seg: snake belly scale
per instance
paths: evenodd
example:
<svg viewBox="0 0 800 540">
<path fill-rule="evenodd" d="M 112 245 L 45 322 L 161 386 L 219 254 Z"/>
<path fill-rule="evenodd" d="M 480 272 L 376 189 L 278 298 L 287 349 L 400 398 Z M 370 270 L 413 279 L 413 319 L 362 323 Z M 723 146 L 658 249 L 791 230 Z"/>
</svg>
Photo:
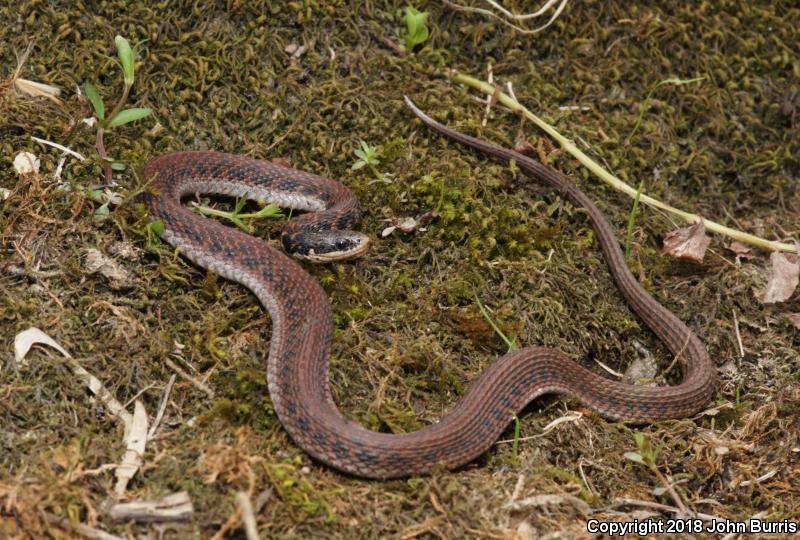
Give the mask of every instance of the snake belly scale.
<svg viewBox="0 0 800 540">
<path fill-rule="evenodd" d="M 195 214 L 181 204 L 181 197 L 196 193 L 241 196 L 308 211 L 287 223 L 281 235 L 285 249 L 300 258 L 324 262 L 364 252 L 369 238 L 352 230 L 359 217 L 358 202 L 352 192 L 338 182 L 302 171 L 239 156 L 209 152 L 180 152 L 159 156 L 145 164 L 144 175 L 150 190 L 142 197 L 152 219 L 164 222 L 163 238 L 199 266 L 248 287 L 270 313 L 273 326 L 267 369 L 268 386 L 275 412 L 293 441 L 317 460 L 353 475 L 382 479 L 427 473 L 439 467 L 457 468 L 484 453 L 508 425 L 511 415 L 544 393 L 574 394 L 587 406 L 607 418 L 637 422 L 688 416 L 708 402 L 715 386 L 715 369 L 702 343 L 688 327 L 644 291 L 628 269 L 613 231 L 592 201 L 562 175 L 522 155 L 451 130 L 426 116 L 406 98 L 406 104 L 425 124 L 456 141 L 502 159 L 515 160 L 519 168 L 554 187 L 572 203 L 585 209 L 613 276 L 628 304 L 683 363 L 683 381 L 674 386 L 652 387 L 631 385 L 609 380 L 582 367 L 557 350 L 531 346 L 504 355 L 489 366 L 448 414 L 436 423 L 410 433 L 393 434 L 373 432 L 345 418 L 334 403 L 330 389 L 328 367 L 332 330 L 332 307 L 323 289 L 298 263 L 263 241 Z"/>
</svg>

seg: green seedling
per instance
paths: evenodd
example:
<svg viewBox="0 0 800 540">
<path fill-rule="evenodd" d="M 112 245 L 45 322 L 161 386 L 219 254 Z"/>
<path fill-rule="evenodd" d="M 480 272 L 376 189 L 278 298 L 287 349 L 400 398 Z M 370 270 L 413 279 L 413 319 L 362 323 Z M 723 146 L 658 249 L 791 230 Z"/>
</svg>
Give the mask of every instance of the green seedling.
<svg viewBox="0 0 800 540">
<path fill-rule="evenodd" d="M 404 18 L 406 24 L 407 30 L 405 37 L 405 48 L 406 52 L 411 53 L 416 46 L 425 42 L 429 36 L 429 30 L 426 25 L 428 16 L 428 12 L 421 12 L 410 6 L 406 6 Z"/>
<path fill-rule="evenodd" d="M 145 228 L 147 249 L 150 251 L 157 251 L 158 246 L 160 246 L 162 236 L 164 232 L 164 223 L 160 220 L 155 220 L 148 223 Z"/>
<path fill-rule="evenodd" d="M 261 208 L 258 212 L 243 214 L 241 211 L 247 201 L 247 194 L 238 199 L 232 212 L 228 212 L 197 205 L 195 205 L 196 210 L 204 215 L 218 217 L 231 221 L 235 226 L 248 233 L 252 232 L 250 227 L 246 224 L 244 220 L 258 219 L 279 217 L 283 216 L 280 208 L 273 204 L 268 204 Z"/>
<path fill-rule="evenodd" d="M 107 154 L 104 143 L 104 133 L 109 130 L 146 117 L 153 112 L 148 108 L 131 108 L 123 109 L 128 99 L 134 80 L 134 52 L 127 40 L 118 34 L 115 38 L 115 44 L 123 76 L 123 90 L 110 113 L 106 115 L 106 109 L 102 98 L 96 87 L 90 82 L 84 83 L 84 91 L 93 108 L 96 128 L 96 146 L 104 172 L 105 181 L 106 185 L 110 184 L 113 170 L 120 171 L 125 169 L 125 165 L 111 158 Z"/>
<path fill-rule="evenodd" d="M 630 460 L 645 466 L 657 477 L 664 487 L 656 489 L 656 494 L 668 493 L 681 511 L 686 515 L 690 515 L 689 511 L 684 504 L 681 498 L 669 480 L 660 472 L 657 462 L 659 456 L 663 448 L 662 446 L 652 446 L 643 433 L 637 431 L 634 435 L 637 446 L 637 452 L 625 452 L 623 456 Z"/>
<path fill-rule="evenodd" d="M 371 170 L 376 179 L 382 179 L 381 174 L 377 171 L 376 166 L 381 162 L 378 158 L 380 154 L 378 149 L 367 144 L 365 141 L 361 140 L 360 143 L 361 148 L 355 150 L 354 153 L 359 159 L 355 162 L 351 168 L 353 170 L 358 170 L 366 166 Z"/>
</svg>

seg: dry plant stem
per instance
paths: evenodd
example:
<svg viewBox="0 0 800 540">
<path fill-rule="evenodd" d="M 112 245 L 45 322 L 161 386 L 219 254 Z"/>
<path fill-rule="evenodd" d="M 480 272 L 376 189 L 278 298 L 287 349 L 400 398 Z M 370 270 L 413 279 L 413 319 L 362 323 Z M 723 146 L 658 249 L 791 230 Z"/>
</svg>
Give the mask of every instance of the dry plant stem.
<svg viewBox="0 0 800 540">
<path fill-rule="evenodd" d="M 68 532 L 77 532 L 81 537 L 96 540 L 124 540 L 122 537 L 110 534 L 98 529 L 93 528 L 83 524 L 79 523 L 73 526 L 68 519 L 58 517 L 50 514 L 44 513 L 44 517 L 49 524 Z"/>
<path fill-rule="evenodd" d="M 651 467 L 658 479 L 661 481 L 676 504 L 685 517 L 694 517 L 694 513 L 689 510 L 683 503 L 681 498 L 675 490 L 671 482 L 663 475 L 654 463 Z"/>
<path fill-rule="evenodd" d="M 105 185 L 110 185 L 112 180 L 112 170 L 110 165 L 107 160 L 107 154 L 105 148 L 103 139 L 104 129 L 100 126 L 97 131 L 96 144 L 96 148 L 101 159 L 101 164 L 103 168 L 104 174 Z"/>
<path fill-rule="evenodd" d="M 566 6 L 568 0 L 562 0 L 547 23 L 534 29 L 527 29 L 511 23 L 506 18 L 513 20 L 519 21 L 537 17 L 541 15 L 551 7 L 558 0 L 549 0 L 541 9 L 536 12 L 522 15 L 514 15 L 492 0 L 487 0 L 488 3 L 506 17 L 505 19 L 491 10 L 458 4 L 449 0 L 444 0 L 445 4 L 459 11 L 478 13 L 494 19 L 524 35 L 530 35 L 535 34 L 549 27 L 558 17 Z"/>
<path fill-rule="evenodd" d="M 449 75 L 452 80 L 479 90 L 489 95 L 496 96 L 497 101 L 512 111 L 521 113 L 553 138 L 567 151 L 604 182 L 616 190 L 626 193 L 633 198 L 636 194 L 636 189 L 617 178 L 589 157 L 567 138 L 562 135 L 550 125 L 529 111 L 513 98 L 502 92 L 498 92 L 495 86 L 452 70 Z M 786 243 L 767 240 L 751 234 L 727 227 L 698 215 L 675 208 L 643 193 L 639 196 L 641 202 L 662 210 L 679 217 L 689 223 L 695 223 L 701 219 L 706 229 L 767 250 L 790 252 L 794 253 L 798 251 L 795 245 Z"/>
</svg>

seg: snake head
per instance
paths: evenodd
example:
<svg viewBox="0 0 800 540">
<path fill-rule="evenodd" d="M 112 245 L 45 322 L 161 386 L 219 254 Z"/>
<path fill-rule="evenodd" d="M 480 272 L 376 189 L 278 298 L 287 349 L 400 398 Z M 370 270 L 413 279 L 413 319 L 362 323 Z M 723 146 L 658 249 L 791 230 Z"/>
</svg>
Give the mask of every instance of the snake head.
<svg viewBox="0 0 800 540">
<path fill-rule="evenodd" d="M 356 231 L 329 230 L 325 231 L 302 231 L 291 234 L 284 234 L 282 240 L 285 250 L 295 258 L 314 263 L 326 263 L 360 256 L 367 250 L 370 240 L 367 235 Z"/>
</svg>

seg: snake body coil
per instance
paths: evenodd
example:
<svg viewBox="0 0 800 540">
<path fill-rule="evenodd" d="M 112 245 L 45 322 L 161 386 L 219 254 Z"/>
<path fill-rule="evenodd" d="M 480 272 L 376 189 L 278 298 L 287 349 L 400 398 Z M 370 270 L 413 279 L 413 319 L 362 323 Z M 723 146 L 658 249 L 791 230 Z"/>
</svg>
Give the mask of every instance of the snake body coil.
<svg viewBox="0 0 800 540">
<path fill-rule="evenodd" d="M 427 473 L 439 466 L 455 468 L 476 458 L 489 448 L 509 423 L 510 413 L 517 412 L 539 395 L 556 392 L 574 394 L 587 406 L 608 418 L 639 422 L 687 416 L 699 410 L 710 399 L 715 383 L 715 370 L 702 343 L 689 328 L 645 292 L 628 269 L 613 231 L 590 199 L 558 173 L 518 153 L 460 134 L 430 119 L 406 98 L 406 104 L 428 126 L 463 144 L 507 160 L 513 159 L 521 169 L 556 188 L 575 205 L 585 208 L 616 283 L 632 308 L 685 365 L 683 381 L 674 387 L 635 386 L 609 380 L 583 368 L 557 350 L 531 346 L 500 357 L 474 383 L 468 392 L 441 421 L 412 433 L 392 434 L 373 432 L 343 417 L 331 397 L 328 368 L 332 327 L 332 309 L 324 290 L 299 264 L 261 240 L 192 213 L 180 203 L 181 197 L 195 193 L 219 194 L 267 201 L 308 212 L 288 223 L 281 237 L 287 249 L 300 257 L 322 262 L 365 251 L 367 236 L 349 230 L 358 220 L 358 204 L 354 195 L 338 182 L 297 170 L 239 156 L 207 152 L 181 152 L 160 156 L 145 164 L 144 178 L 151 181 L 152 194 L 144 196 L 151 217 L 164 223 L 163 238 L 196 264 L 251 289 L 271 315 L 273 326 L 267 370 L 268 385 L 275 412 L 293 440 L 314 458 L 342 471 L 363 477 L 388 478 Z"/>
</svg>

